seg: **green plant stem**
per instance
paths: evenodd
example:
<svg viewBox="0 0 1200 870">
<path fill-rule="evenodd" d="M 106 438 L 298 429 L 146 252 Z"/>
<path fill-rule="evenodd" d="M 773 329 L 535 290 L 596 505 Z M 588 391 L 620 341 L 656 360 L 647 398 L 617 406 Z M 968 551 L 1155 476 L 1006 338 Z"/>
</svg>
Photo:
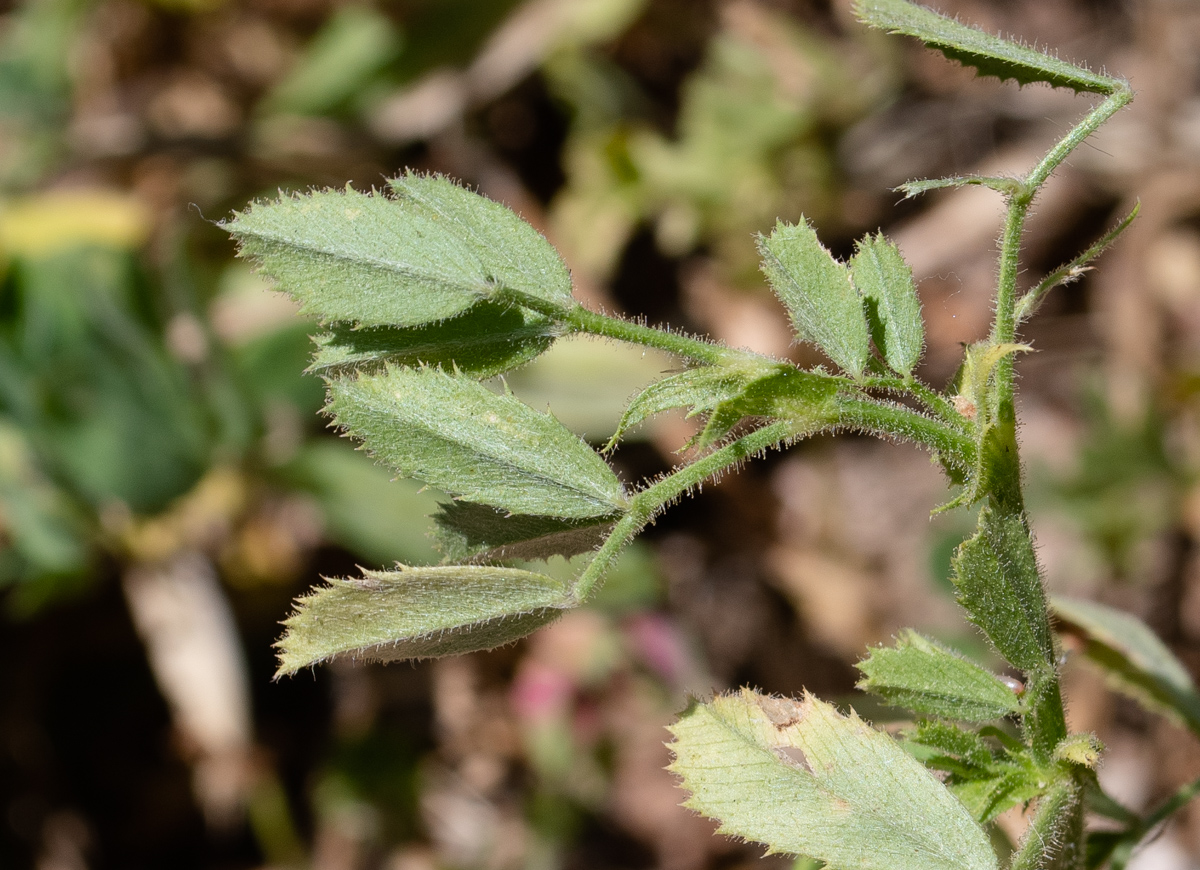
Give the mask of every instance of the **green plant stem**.
<svg viewBox="0 0 1200 870">
<path fill-rule="evenodd" d="M 977 446 L 972 436 L 956 428 L 952 428 L 939 421 L 897 404 L 856 398 L 841 398 L 837 404 L 837 413 L 830 421 L 830 425 L 856 430 L 881 437 L 906 438 L 921 444 L 967 472 L 974 467 Z"/>
<path fill-rule="evenodd" d="M 956 410 L 953 404 L 938 392 L 914 378 L 908 379 L 886 376 L 878 376 L 865 379 L 861 386 L 870 389 L 877 389 L 908 393 L 919 401 L 940 419 L 965 434 L 973 434 L 972 424 Z"/>
<path fill-rule="evenodd" d="M 506 288 L 499 288 L 493 297 L 495 301 L 515 303 L 552 319 L 571 333 L 583 333 L 605 337 L 666 351 L 680 357 L 712 365 L 749 358 L 766 359 L 748 351 L 731 349 L 679 333 L 675 333 L 592 311 L 577 303 L 559 304 L 528 294 Z"/>
<path fill-rule="evenodd" d="M 576 581 L 574 592 L 577 600 L 584 601 L 625 544 L 658 514 L 664 506 L 705 481 L 745 460 L 798 436 L 795 425 L 787 421 L 780 421 L 754 431 L 673 472 L 650 486 L 636 493 L 630 500 L 628 511 L 616 525 L 587 568 Z"/>
<path fill-rule="evenodd" d="M 1074 870 L 1081 866 L 1083 855 L 1083 812 L 1082 787 L 1073 775 L 1066 775 L 1052 786 L 1039 800 L 1033 819 L 1010 866 L 1010 870 Z"/>
</svg>

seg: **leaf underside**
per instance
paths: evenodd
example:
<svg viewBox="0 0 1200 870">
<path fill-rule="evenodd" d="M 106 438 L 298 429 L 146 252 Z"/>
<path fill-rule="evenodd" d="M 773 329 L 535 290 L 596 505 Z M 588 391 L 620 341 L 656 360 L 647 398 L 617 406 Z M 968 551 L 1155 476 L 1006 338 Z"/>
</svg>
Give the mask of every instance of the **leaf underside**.
<svg viewBox="0 0 1200 870">
<path fill-rule="evenodd" d="M 706 705 L 694 701 L 672 728 L 675 759 L 669 769 L 681 776 L 691 796 L 685 805 L 722 822 L 720 832 L 765 843 L 770 851 L 805 855 L 825 861 L 829 867 L 868 870 L 995 870 L 997 862 L 984 833 L 945 786 L 886 734 L 875 730 L 852 713 L 848 718 L 809 694 L 798 700 L 764 696 L 745 688 L 739 693 L 719 696 Z"/>
<path fill-rule="evenodd" d="M 356 327 L 338 324 L 316 338 L 317 349 L 308 372 L 328 377 L 343 376 L 355 371 L 380 371 L 385 365 L 414 366 L 427 365 L 481 379 L 505 373 L 530 361 L 549 348 L 555 338 L 550 320 L 523 309 L 482 302 L 452 319 L 416 327 Z"/>
<path fill-rule="evenodd" d="M 418 478 L 455 496 L 515 513 L 573 518 L 608 517 L 625 509 L 623 488 L 610 467 L 585 443 L 549 414 L 538 412 L 509 395 L 497 395 L 478 382 L 429 368 L 415 369 L 396 368 L 379 375 L 331 381 L 329 410 L 337 424 L 364 441 L 368 452 L 406 476 Z"/>
<path fill-rule="evenodd" d="M 486 506 L 461 501 L 440 505 L 440 510 L 433 518 L 435 522 L 434 543 L 449 561 L 483 560 L 496 561 L 546 559 L 556 555 L 569 557 L 593 550 L 601 544 L 616 520 L 611 517 L 595 517 L 573 520 L 544 516 L 514 515 Z"/>
<path fill-rule="evenodd" d="M 366 571 L 361 579 L 334 579 L 297 601 L 297 609 L 284 623 L 287 632 L 276 645 L 279 652 L 278 677 L 311 665 L 340 658 L 382 662 L 450 655 L 494 648 L 517 640 L 560 616 L 564 609 L 577 605 L 566 582 L 532 572 L 509 568 L 476 566 L 401 567 L 393 571 Z"/>
<path fill-rule="evenodd" d="M 915 37 L 931 48 L 939 50 L 949 58 L 976 69 L 979 75 L 1015 80 L 1021 85 L 1042 81 L 1053 86 L 1106 95 L 1113 93 L 1119 85 L 1114 79 L 1100 75 L 1027 46 L 995 36 L 905 0 L 857 0 L 854 7 L 857 15 L 865 24 L 892 33 Z"/>
</svg>

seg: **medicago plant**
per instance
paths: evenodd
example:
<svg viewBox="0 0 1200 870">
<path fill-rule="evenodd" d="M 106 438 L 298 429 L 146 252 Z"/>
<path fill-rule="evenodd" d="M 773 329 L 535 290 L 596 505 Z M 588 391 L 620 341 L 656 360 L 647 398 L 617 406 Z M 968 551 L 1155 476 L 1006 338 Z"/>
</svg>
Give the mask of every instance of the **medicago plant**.
<svg viewBox="0 0 1200 870">
<path fill-rule="evenodd" d="M 1060 654 L 1024 508 L 1014 406 L 1014 356 L 1025 350 L 1017 330 L 1055 286 L 1073 279 L 1126 227 L 1134 215 L 1024 294 L 1017 291 L 1018 257 L 1026 216 L 1042 184 L 1075 148 L 1133 97 L 1127 83 L 989 35 L 902 0 L 860 0 L 857 13 L 869 25 L 915 37 L 982 74 L 1073 89 L 1100 98 L 1092 110 L 1023 177 L 962 177 L 907 183 L 906 195 L 961 185 L 986 185 L 1007 202 L 991 334 L 968 348 L 955 384 L 941 393 L 914 378 L 925 336 L 913 277 L 895 245 L 881 235 L 863 238 L 847 264 L 832 258 L 808 223 L 781 225 L 759 240 L 763 270 L 801 338 L 820 347 L 838 371 L 800 369 L 790 363 L 591 311 L 573 300 L 571 277 L 554 248 L 514 213 L 441 177 L 406 174 L 384 191 L 323 190 L 256 204 L 224 224 L 248 257 L 324 324 L 311 370 L 328 381 L 330 417 L 380 461 L 453 496 L 432 519 L 446 562 L 436 567 L 400 567 L 332 581 L 300 600 L 279 645 L 281 674 L 335 658 L 398 660 L 469 652 L 514 641 L 588 600 L 623 546 L 680 496 L 753 457 L 817 433 L 849 430 L 916 442 L 934 454 L 957 492 L 948 504 L 978 509 L 978 530 L 956 552 L 953 575 L 959 602 L 1020 679 L 1002 676 L 911 630 L 861 661 L 862 688 L 918 715 L 912 729 L 893 736 L 808 695 L 796 701 L 743 691 L 692 704 L 673 728 L 674 769 L 691 795 L 686 805 L 721 821 L 721 830 L 836 869 L 921 870 L 1052 870 L 1124 864 L 1136 842 L 1190 798 L 1189 786 L 1149 816 L 1138 817 L 1104 795 L 1093 772 L 1102 748 L 1092 735 L 1067 732 L 1059 679 Z M 633 397 L 611 442 L 599 453 L 550 415 L 529 407 L 493 379 L 537 357 L 558 338 L 579 332 L 669 351 L 685 365 Z M 1186 672 L 1141 622 L 1095 605 L 1063 602 L 1058 616 L 1084 639 L 1084 651 L 1126 689 L 1200 731 L 1200 701 Z M 621 482 L 604 458 L 628 429 L 654 414 L 679 407 L 706 418 L 687 461 L 663 478 L 634 487 Z M 997 856 L 996 816 L 1019 804 L 1032 807 L 1032 821 L 1021 843 Z M 569 581 L 517 566 L 553 556 L 585 556 Z M 1085 809 L 1113 820 L 1102 834 L 1085 830 Z"/>
</svg>

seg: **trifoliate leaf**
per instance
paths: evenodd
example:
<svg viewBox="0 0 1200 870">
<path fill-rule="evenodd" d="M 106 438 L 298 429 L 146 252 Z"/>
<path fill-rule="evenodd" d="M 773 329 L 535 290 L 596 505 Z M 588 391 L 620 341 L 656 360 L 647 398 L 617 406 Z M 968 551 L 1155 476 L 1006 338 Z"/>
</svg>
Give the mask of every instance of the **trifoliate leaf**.
<svg viewBox="0 0 1200 870">
<path fill-rule="evenodd" d="M 499 285 L 557 301 L 570 298 L 570 276 L 556 252 L 540 234 L 507 208 L 437 177 L 410 176 L 395 182 L 402 195 L 395 199 L 380 192 L 360 193 L 349 188 L 283 196 L 275 202 L 258 202 L 222 225 L 240 242 L 240 255 L 251 259 L 286 292 L 302 303 L 301 311 L 327 321 L 354 322 L 369 326 L 415 326 L 454 317 L 492 294 Z"/>
<path fill-rule="evenodd" d="M 327 376 L 343 375 L 355 370 L 378 370 L 385 364 L 408 366 L 429 365 L 477 378 L 486 378 L 509 371 L 533 359 L 549 348 L 554 339 L 551 321 L 524 309 L 483 302 L 452 319 L 412 328 L 390 327 L 353 327 L 339 324 L 316 337 L 317 349 L 310 372 Z"/>
<path fill-rule="evenodd" d="M 435 543 L 449 561 L 464 561 L 477 559 L 499 561 L 545 559 L 557 555 L 569 557 L 593 550 L 601 544 L 615 521 L 615 517 L 595 517 L 571 520 L 554 517 L 511 514 L 483 505 L 466 502 L 443 503 L 434 518 L 436 526 L 433 534 Z"/>
<path fill-rule="evenodd" d="M 798 225 L 778 224 L 769 237 L 759 237 L 758 246 L 762 259 L 762 268 L 774 290 L 786 307 L 799 336 L 818 345 L 840 368 L 857 378 L 861 376 L 870 356 L 870 343 L 866 316 L 861 299 L 851 282 L 848 268 L 836 260 L 818 241 L 816 234 L 805 220 Z"/>
<path fill-rule="evenodd" d="M 1033 48 L 994 36 L 906 0 L 857 0 L 854 11 L 864 23 L 888 32 L 915 37 L 931 48 L 939 50 L 949 58 L 976 69 L 980 75 L 1015 80 L 1020 84 L 1043 82 L 1059 87 L 1067 87 L 1079 92 L 1111 94 L 1121 85 L 1115 80 L 1043 53 Z"/>
<path fill-rule="evenodd" d="M 337 424 L 364 441 L 367 451 L 405 475 L 417 478 L 453 495 L 516 513 L 576 518 L 605 517 L 623 511 L 625 499 L 621 484 L 603 459 L 551 415 L 534 410 L 510 395 L 497 395 L 478 382 L 429 369 L 392 369 L 382 374 L 335 380 L 330 385 L 330 410 Z"/>
<path fill-rule="evenodd" d="M 907 377 L 921 357 L 924 345 L 924 329 L 919 301 L 911 270 L 896 245 L 879 234 L 859 240 L 856 253 L 850 262 L 852 280 L 863 298 L 873 340 L 888 365 L 897 373 Z"/>
<path fill-rule="evenodd" d="M 1057 618 L 1066 624 L 1064 629 L 1082 639 L 1084 656 L 1102 670 L 1115 688 L 1152 710 L 1164 714 L 1200 734 L 1200 695 L 1188 671 L 1159 638 L 1141 621 L 1132 615 L 1095 602 L 1055 597 L 1051 605 Z"/>
<path fill-rule="evenodd" d="M 297 609 L 284 623 L 288 631 L 276 645 L 279 651 L 278 677 L 324 661 L 342 658 L 372 661 L 389 661 L 442 656 L 493 648 L 517 640 L 558 617 L 563 610 L 577 605 L 567 582 L 524 570 L 481 566 L 401 567 L 393 571 L 366 571 L 361 579 L 336 579 L 297 601 Z"/>
<path fill-rule="evenodd" d="M 885 733 L 876 731 L 853 714 L 845 718 L 832 707 L 807 694 L 801 701 L 766 696 L 744 689 L 740 693 L 718 696 L 710 704 L 693 703 L 670 730 L 675 734 L 673 770 L 692 794 L 685 805 L 721 822 L 720 832 L 766 843 L 770 851 L 803 854 L 826 862 L 830 867 L 863 870 L 994 870 L 998 865 L 985 834 L 943 785 Z"/>
<path fill-rule="evenodd" d="M 1031 540 L 1022 517 L 985 508 L 980 513 L 979 532 L 960 546 L 954 560 L 954 581 L 960 602 L 973 620 L 986 634 L 999 653 L 1024 672 L 1045 673 L 1054 669 L 1054 648 L 1046 612 L 1045 593 L 1041 581 Z"/>
<path fill-rule="evenodd" d="M 873 649 L 868 658 L 856 666 L 865 675 L 857 687 L 881 696 L 887 703 L 905 707 L 919 713 L 967 721 L 985 721 L 1002 717 L 1020 711 L 1020 700 L 1011 688 L 998 677 L 952 650 L 911 630 L 904 630 L 900 635 L 895 647 Z"/>
</svg>

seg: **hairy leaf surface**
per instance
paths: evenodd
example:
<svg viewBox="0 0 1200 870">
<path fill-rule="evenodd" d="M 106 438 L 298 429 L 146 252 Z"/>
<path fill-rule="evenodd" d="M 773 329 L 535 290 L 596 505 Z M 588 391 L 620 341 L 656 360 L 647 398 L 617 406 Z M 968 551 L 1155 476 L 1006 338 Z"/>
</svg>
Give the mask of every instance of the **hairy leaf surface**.
<svg viewBox="0 0 1200 870">
<path fill-rule="evenodd" d="M 384 661 L 443 656 L 493 648 L 517 640 L 549 622 L 577 603 L 565 581 L 518 569 L 477 566 L 401 567 L 393 571 L 367 571 L 359 579 L 336 579 L 297 601 L 297 610 L 285 621 L 286 633 L 278 643 L 279 665 L 277 676 L 293 673 L 301 668 L 338 658 Z"/>
<path fill-rule="evenodd" d="M 601 544 L 615 521 L 615 517 L 607 516 L 578 519 L 510 514 L 488 506 L 462 502 L 442 504 L 435 518 L 434 540 L 437 547 L 450 561 L 483 560 L 523 560 L 544 559 L 557 555 L 568 557 L 593 550 Z"/>
<path fill-rule="evenodd" d="M 921 315 L 921 308 L 911 270 L 897 247 L 881 234 L 859 240 L 856 253 L 849 263 L 853 282 L 863 297 L 873 340 L 889 366 L 900 375 L 909 375 L 921 356 L 924 346 L 924 327 Z"/>
<path fill-rule="evenodd" d="M 986 634 L 999 653 L 1024 672 L 1045 673 L 1054 669 L 1054 648 L 1046 613 L 1045 597 L 1031 541 L 1022 518 L 1018 515 L 985 508 L 980 513 L 980 531 L 960 546 L 954 561 L 954 582 L 959 594 L 959 600 L 975 622 Z"/>
<path fill-rule="evenodd" d="M 838 261 L 822 246 L 810 225 L 803 219 L 799 225 L 778 224 L 770 236 L 758 238 L 762 267 L 776 293 L 784 304 L 800 337 L 816 344 L 842 369 L 857 378 L 861 376 L 870 356 L 870 344 L 867 321 L 862 301 L 851 282 L 849 269 Z"/>
<path fill-rule="evenodd" d="M 551 321 L 524 309 L 482 302 L 455 318 L 417 327 L 372 327 L 360 328 L 339 324 L 316 338 L 317 349 L 310 372 L 327 376 L 343 375 L 355 370 L 378 370 L 385 364 L 408 366 L 430 365 L 478 378 L 486 378 L 509 371 L 533 359 L 549 348 L 554 339 Z"/>
<path fill-rule="evenodd" d="M 902 706 L 919 713 L 969 721 L 987 721 L 1017 712 L 1020 708 L 1019 698 L 1001 679 L 958 653 L 911 630 L 905 630 L 900 633 L 896 646 L 873 649 L 868 658 L 856 665 L 864 675 L 857 688 L 877 694 L 891 704 Z"/>
<path fill-rule="evenodd" d="M 833 867 L 872 870 L 992 870 L 998 865 L 984 833 L 947 789 L 888 735 L 873 729 L 853 714 L 847 717 L 809 694 L 798 700 L 764 696 L 747 689 L 718 697 L 709 704 L 693 703 L 673 727 L 674 771 L 692 795 L 685 805 L 722 822 L 721 832 L 766 843 L 771 851 L 808 855 Z"/>
<path fill-rule="evenodd" d="M 1066 87 L 1077 91 L 1110 95 L 1118 85 L 1116 81 L 1027 46 L 994 36 L 906 0 L 857 0 L 854 9 L 864 23 L 891 33 L 916 37 L 929 47 L 940 50 L 945 56 L 977 70 L 980 75 L 1016 80 L 1020 85 L 1043 81 L 1056 87 Z"/>
<path fill-rule="evenodd" d="M 1186 668 L 1166 646 L 1143 622 L 1132 615 L 1095 602 L 1057 597 L 1051 602 L 1055 615 L 1067 625 L 1067 629 L 1084 640 L 1084 655 L 1102 669 L 1114 687 L 1153 710 L 1167 715 L 1195 732 L 1200 734 L 1200 694 Z"/>
<path fill-rule="evenodd" d="M 377 191 L 329 190 L 282 196 L 277 202 L 258 202 L 222 225 L 240 242 L 240 254 L 257 262 L 262 271 L 302 304 L 302 312 L 327 321 L 355 322 L 369 326 L 415 326 L 456 316 L 490 295 L 501 285 L 559 302 L 570 298 L 570 277 L 558 254 L 540 234 L 510 210 L 439 177 L 411 176 L 394 181 L 404 195 L 396 199 Z"/>
<path fill-rule="evenodd" d="M 483 503 L 515 513 L 580 518 L 608 516 L 623 511 L 625 499 L 621 484 L 602 458 L 550 414 L 538 412 L 509 395 L 497 395 L 478 382 L 429 368 L 393 369 L 378 375 L 331 381 L 329 409 L 338 424 L 363 440 L 368 451 L 406 476 L 415 477 L 468 501 Z"/>
</svg>

